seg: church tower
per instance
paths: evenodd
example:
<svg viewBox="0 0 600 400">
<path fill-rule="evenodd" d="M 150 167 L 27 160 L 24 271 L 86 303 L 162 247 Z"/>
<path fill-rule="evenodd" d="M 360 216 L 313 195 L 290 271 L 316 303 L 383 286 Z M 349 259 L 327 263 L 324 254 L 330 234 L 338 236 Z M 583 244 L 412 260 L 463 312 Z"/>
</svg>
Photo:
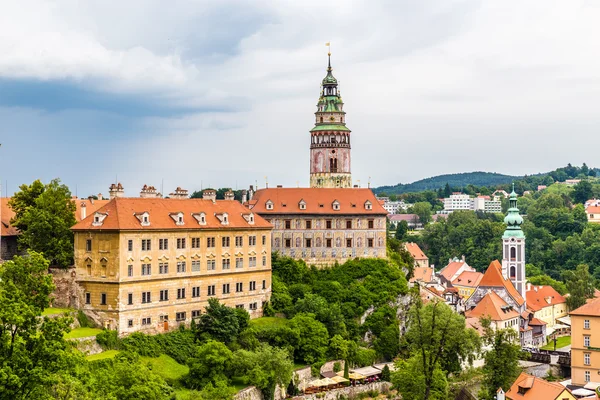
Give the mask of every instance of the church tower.
<svg viewBox="0 0 600 400">
<path fill-rule="evenodd" d="M 514 183 L 513 190 L 509 198 L 509 209 L 504 221 L 507 226 L 502 238 L 503 246 L 502 272 L 504 277 L 511 280 L 514 286 L 524 299 L 526 298 L 525 254 L 525 236 L 521 228 L 524 219 L 520 216 L 517 204 L 517 195 L 514 190 Z"/>
<path fill-rule="evenodd" d="M 351 158 L 350 131 L 345 124 L 345 113 L 343 109 L 343 103 L 336 78 L 332 75 L 331 59 L 331 53 L 328 53 L 329 61 L 326 77 L 322 81 L 321 92 L 317 107 L 315 126 L 311 131 L 310 162 L 310 187 L 323 188 L 352 188 L 351 169 Z"/>
</svg>

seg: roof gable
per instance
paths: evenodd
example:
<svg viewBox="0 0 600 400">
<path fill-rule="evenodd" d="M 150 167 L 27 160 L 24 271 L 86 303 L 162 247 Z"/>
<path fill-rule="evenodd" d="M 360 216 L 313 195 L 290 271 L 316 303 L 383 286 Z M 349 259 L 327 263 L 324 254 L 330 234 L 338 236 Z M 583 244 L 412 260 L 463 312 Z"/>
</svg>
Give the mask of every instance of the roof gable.
<svg viewBox="0 0 600 400">
<path fill-rule="evenodd" d="M 497 293 L 490 291 L 483 297 L 474 309 L 467 311 L 465 315 L 468 317 L 477 317 L 488 316 L 494 321 L 503 321 L 519 317 L 519 313 L 504 301 Z"/>
<path fill-rule="evenodd" d="M 519 306 L 523 305 L 525 301 L 516 289 L 513 284 L 510 280 L 504 278 L 502 274 L 502 267 L 498 260 L 493 260 L 490 264 L 488 268 L 484 274 L 478 286 L 487 287 L 504 287 L 512 298 Z"/>
</svg>

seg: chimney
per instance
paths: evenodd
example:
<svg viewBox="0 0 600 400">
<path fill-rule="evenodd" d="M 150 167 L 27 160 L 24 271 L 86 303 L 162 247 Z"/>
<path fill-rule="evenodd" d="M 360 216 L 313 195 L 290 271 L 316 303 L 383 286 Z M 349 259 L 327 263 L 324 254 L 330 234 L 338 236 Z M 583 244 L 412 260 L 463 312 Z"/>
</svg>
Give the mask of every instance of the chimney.
<svg viewBox="0 0 600 400">
<path fill-rule="evenodd" d="M 203 194 L 203 199 L 207 200 L 211 200 L 213 203 L 216 202 L 216 191 L 212 189 L 206 189 L 208 190 L 204 190 L 202 194 Z"/>
<path fill-rule="evenodd" d="M 537 292 L 538 292 L 538 287 L 534 286 L 534 291 Z"/>
<path fill-rule="evenodd" d="M 242 193 L 242 204 L 248 203 L 247 202 L 247 197 L 248 193 L 246 189 L 242 190 L 241 195 Z"/>
<path fill-rule="evenodd" d="M 235 196 L 234 197 L 234 192 L 230 190 L 228 190 L 224 195 L 225 200 L 232 201 L 234 200 Z"/>
<path fill-rule="evenodd" d="M 530 282 L 527 282 L 526 287 L 526 291 L 530 291 L 531 290 L 531 286 L 532 286 Z"/>
<path fill-rule="evenodd" d="M 103 200 L 103 196 L 102 193 L 98 193 L 97 198 L 98 196 L 98 200 Z"/>
<path fill-rule="evenodd" d="M 275 187 L 279 188 L 283 188 L 283 186 L 282 185 L 278 185 Z"/>
<path fill-rule="evenodd" d="M 496 395 L 496 400 L 506 400 L 505 393 L 502 388 L 499 388 Z"/>
<path fill-rule="evenodd" d="M 87 214 L 86 210 L 86 206 L 85 202 L 82 202 L 81 205 L 80 210 L 80 214 L 81 220 L 84 220 L 86 218 Z"/>
<path fill-rule="evenodd" d="M 92 205 L 93 203 L 94 205 L 94 198 L 91 196 L 89 196 L 88 199 Z"/>
<path fill-rule="evenodd" d="M 465 255 L 464 256 L 463 254 L 461 258 L 462 262 L 466 262 Z"/>
<path fill-rule="evenodd" d="M 253 185 L 250 185 L 249 187 L 248 196 L 248 200 L 252 200 L 253 199 L 254 189 Z"/>
<path fill-rule="evenodd" d="M 155 187 L 151 186 L 144 185 L 141 190 L 140 193 L 140 198 L 156 198 L 160 197 L 160 196 Z"/>
<path fill-rule="evenodd" d="M 110 185 L 109 190 L 109 199 L 113 199 L 119 197 L 124 197 L 124 191 L 123 187 L 121 183 L 115 184 L 114 183 Z"/>
<path fill-rule="evenodd" d="M 175 199 L 185 199 L 189 197 L 188 194 L 188 190 L 182 189 L 181 187 L 177 187 L 174 192 L 169 194 L 169 197 Z"/>
</svg>

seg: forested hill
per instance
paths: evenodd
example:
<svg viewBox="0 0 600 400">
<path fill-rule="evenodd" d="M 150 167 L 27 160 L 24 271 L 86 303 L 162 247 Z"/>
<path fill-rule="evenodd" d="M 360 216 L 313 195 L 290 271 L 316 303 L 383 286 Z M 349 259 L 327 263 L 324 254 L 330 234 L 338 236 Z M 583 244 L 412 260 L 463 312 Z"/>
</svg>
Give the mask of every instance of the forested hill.
<svg viewBox="0 0 600 400">
<path fill-rule="evenodd" d="M 477 171 L 473 172 L 441 175 L 424 179 L 408 184 L 399 184 L 392 186 L 383 186 L 372 189 L 377 194 L 383 192 L 390 194 L 398 194 L 423 191 L 428 190 L 436 190 L 445 187 L 446 183 L 453 187 L 465 187 L 470 184 L 477 186 L 484 186 L 488 187 L 510 183 L 523 177 L 512 176 L 495 173 Z"/>
</svg>

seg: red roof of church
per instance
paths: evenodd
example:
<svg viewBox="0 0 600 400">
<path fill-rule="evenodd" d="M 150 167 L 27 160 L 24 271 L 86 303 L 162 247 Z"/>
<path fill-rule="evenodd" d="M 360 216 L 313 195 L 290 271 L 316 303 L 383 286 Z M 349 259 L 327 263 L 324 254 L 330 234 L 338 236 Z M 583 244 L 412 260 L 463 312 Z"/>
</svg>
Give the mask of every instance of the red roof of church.
<svg viewBox="0 0 600 400">
<path fill-rule="evenodd" d="M 519 306 L 523 305 L 525 301 L 516 289 L 513 284 L 509 279 L 505 279 L 502 274 L 502 267 L 498 260 L 493 260 L 489 266 L 479 284 L 479 286 L 488 287 L 504 287 L 510 295 L 515 301 Z"/>
</svg>

